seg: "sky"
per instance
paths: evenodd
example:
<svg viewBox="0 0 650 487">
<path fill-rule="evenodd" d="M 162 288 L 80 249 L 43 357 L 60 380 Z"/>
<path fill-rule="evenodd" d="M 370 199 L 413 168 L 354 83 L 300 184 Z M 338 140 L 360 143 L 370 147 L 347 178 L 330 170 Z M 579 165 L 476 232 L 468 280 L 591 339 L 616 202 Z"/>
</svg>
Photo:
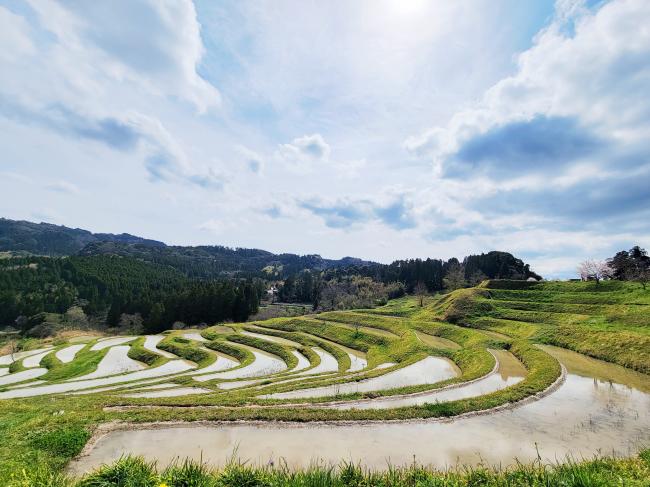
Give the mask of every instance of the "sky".
<svg viewBox="0 0 650 487">
<path fill-rule="evenodd" d="M 400 258 L 446 258 L 496 250 L 511 251 L 548 279 L 574 277 L 577 263 L 587 258 L 603 259 L 636 244 L 650 248 L 650 3 L 646 0 L 579 1 L 457 0 L 264 1 L 116 0 L 109 2 L 35 0 L 0 0 L 0 216 L 88 229 L 95 232 L 128 233 L 180 245 L 218 244 L 337 258 L 351 256 L 387 263 Z"/>
</svg>

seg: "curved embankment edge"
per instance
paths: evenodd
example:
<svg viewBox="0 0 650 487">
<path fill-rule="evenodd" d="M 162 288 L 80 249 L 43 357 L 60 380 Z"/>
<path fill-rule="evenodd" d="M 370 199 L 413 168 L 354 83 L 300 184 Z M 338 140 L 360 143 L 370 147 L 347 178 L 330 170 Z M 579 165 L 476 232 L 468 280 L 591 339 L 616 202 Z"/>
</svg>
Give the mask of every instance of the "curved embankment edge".
<svg viewBox="0 0 650 487">
<path fill-rule="evenodd" d="M 188 421 L 138 422 L 120 421 L 113 421 L 100 424 L 95 428 L 91 436 L 80 453 L 72 461 L 88 456 L 98 442 L 105 436 L 116 431 L 136 430 L 183 427 L 230 426 L 234 424 L 242 424 L 263 426 L 271 424 L 280 425 L 285 428 L 308 428 L 313 426 L 324 425 L 335 427 L 364 424 L 387 423 L 419 424 L 428 423 L 449 423 L 471 417 L 486 415 L 502 411 L 514 409 L 536 401 L 551 394 L 565 382 L 567 374 L 566 367 L 561 364 L 561 373 L 551 385 L 544 390 L 513 403 L 507 403 L 487 409 L 467 412 L 451 417 L 414 418 L 409 419 L 367 420 L 340 420 L 300 422 L 296 421 L 237 420 L 231 421 L 212 421 L 206 420 Z M 103 411 L 126 411 L 134 409 L 173 408 L 178 408 L 178 406 L 121 406 L 105 407 Z M 220 406 L 200 406 L 204 408 L 212 408 Z"/>
<path fill-rule="evenodd" d="M 543 398 L 557 390 L 566 380 L 567 372 L 565 366 L 560 364 L 561 372 L 552 384 L 543 390 L 515 402 L 507 402 L 494 407 L 480 410 L 471 411 L 448 417 L 409 418 L 405 419 L 380 419 L 309 421 L 247 420 L 215 421 L 195 420 L 197 421 L 145 422 L 141 423 L 124 421 L 115 421 L 99 424 L 88 443 L 95 441 L 96 434 L 102 436 L 108 432 L 135 428 L 140 429 L 156 428 L 172 426 L 213 425 L 224 425 L 241 423 L 250 424 L 268 424 L 299 425 L 305 426 L 318 424 L 341 425 L 383 423 L 430 423 L 441 422 L 446 423 L 473 416 L 486 415 L 505 410 L 512 410 Z M 241 409 L 241 406 L 213 406 L 209 405 L 195 406 L 141 405 L 126 405 L 122 406 L 108 406 L 103 408 L 103 412 L 125 412 L 134 410 L 155 409 L 175 409 L 179 410 L 202 409 L 206 410 L 213 409 Z M 270 405 L 257 407 L 272 409 L 278 407 Z M 300 404 L 302 408 L 309 408 L 309 405 Z"/>
</svg>

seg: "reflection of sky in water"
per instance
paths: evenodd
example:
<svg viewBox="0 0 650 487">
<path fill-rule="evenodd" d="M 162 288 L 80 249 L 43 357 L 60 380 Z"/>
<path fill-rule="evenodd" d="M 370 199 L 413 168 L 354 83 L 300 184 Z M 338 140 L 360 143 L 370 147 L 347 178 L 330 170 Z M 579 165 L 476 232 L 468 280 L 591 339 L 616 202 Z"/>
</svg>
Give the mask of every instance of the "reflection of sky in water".
<svg viewBox="0 0 650 487">
<path fill-rule="evenodd" d="M 223 425 L 114 432 L 100 439 L 90 454 L 71 466 L 74 472 L 81 472 L 118 458 L 127 453 L 142 455 L 163 465 L 173 460 L 178 451 L 169 447 L 180 434 L 192 440 L 184 444 L 183 455 L 205 460 L 216 466 L 225 464 L 235 449 L 241 459 L 264 464 L 271 458 L 285 458 L 289 466 L 307 466 L 315 459 L 337 464 L 342 460 L 359 461 L 371 468 L 386 468 L 389 460 L 392 465 L 410 464 L 414 457 L 421 463 L 443 467 L 463 463 L 513 464 L 515 458 L 524 461 L 536 459 L 538 450 L 544 461 L 563 460 L 568 454 L 574 458 L 591 457 L 595 454 L 633 455 L 641 446 L 650 444 L 650 395 L 637 388 L 569 373 L 564 383 L 556 391 L 537 401 L 509 410 L 444 422 L 417 422 L 328 425 L 231 424 Z M 599 377 L 608 372 L 608 365 L 600 363 Z M 625 378 L 619 369 L 611 370 L 620 378 Z M 643 379 L 630 372 L 633 382 Z"/>
<path fill-rule="evenodd" d="M 320 397 L 359 392 L 367 392 L 402 387 L 410 385 L 430 384 L 452 378 L 456 376 L 455 364 L 448 360 L 436 357 L 427 357 L 422 360 L 392 372 L 376 377 L 357 382 L 353 382 L 300 390 L 271 394 L 267 396 L 261 396 L 275 399 L 290 398 Z"/>
</svg>

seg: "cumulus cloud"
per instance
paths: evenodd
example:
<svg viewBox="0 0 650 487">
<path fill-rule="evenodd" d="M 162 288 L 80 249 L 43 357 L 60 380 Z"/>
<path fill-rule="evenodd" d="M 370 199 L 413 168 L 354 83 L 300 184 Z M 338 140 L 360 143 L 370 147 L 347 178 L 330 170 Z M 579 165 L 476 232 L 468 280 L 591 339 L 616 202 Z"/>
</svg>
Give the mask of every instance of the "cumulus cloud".
<svg viewBox="0 0 650 487">
<path fill-rule="evenodd" d="M 29 2 L 31 6 L 37 13 L 42 26 L 57 37 L 59 46 L 82 62 L 90 63 L 111 78 L 131 80 L 143 85 L 147 90 L 184 99 L 195 105 L 200 112 L 219 105 L 220 97 L 218 90 L 199 75 L 196 71 L 204 52 L 194 5 L 191 0 L 164 2 L 145 0 L 119 0 L 111 2 L 72 2 L 60 3 L 50 0 Z"/>
<path fill-rule="evenodd" d="M 465 175 L 468 171 L 486 173 L 490 175 L 511 175 L 518 172 L 541 172 L 591 157 L 606 144 L 597 136 L 580 126 L 575 118 L 561 117 L 549 117 L 539 114 L 530 120 L 513 122 L 495 126 L 484 132 L 476 135 L 462 143 L 456 152 L 446 160 L 444 175 Z"/>
<path fill-rule="evenodd" d="M 591 8 L 581 1 L 558 1 L 554 20 L 536 36 L 532 47 L 519 55 L 516 73 L 491 86 L 477 104 L 455 114 L 446 125 L 433 127 L 407 139 L 403 145 L 416 156 L 430 158 L 434 164 L 435 183 L 439 191 L 460 204 L 462 211 L 479 214 L 486 218 L 508 218 L 520 225 L 549 224 L 560 225 L 565 231 L 572 227 L 587 228 L 601 234 L 615 232 L 617 227 L 607 223 L 621 215 L 636 223 L 647 215 L 650 153 L 650 98 L 646 95 L 650 80 L 650 30 L 638 26 L 650 24 L 650 3 L 643 0 L 616 0 Z M 452 185 L 451 180 L 463 181 L 463 189 Z"/>
<path fill-rule="evenodd" d="M 318 163 L 328 163 L 330 156 L 331 148 L 325 141 L 321 134 L 317 134 L 306 135 L 296 138 L 290 143 L 280 145 L 278 151 L 280 158 L 289 164 L 303 169 Z"/>
<path fill-rule="evenodd" d="M 618 142 L 628 144 L 638 143 L 650 133 L 650 103 L 644 94 L 650 81 L 650 32 L 646 29 L 634 29 L 633 25 L 643 25 L 650 20 L 650 4 L 642 0 L 619 0 L 605 4 L 594 12 L 561 1 L 556 19 L 537 36 L 533 46 L 519 56 L 517 73 L 500 81 L 487 91 L 479 104 L 454 115 L 447 126 L 434 127 L 405 141 L 406 148 L 419 155 L 428 155 L 444 167 L 458 158 L 482 158 L 477 149 L 486 149 L 488 155 L 503 155 L 494 152 L 500 145 L 504 151 L 514 150 L 518 158 L 536 159 L 545 154 L 551 157 L 567 154 L 570 162 L 577 156 L 587 156 L 597 145 L 598 137 L 608 138 L 612 144 Z M 565 27 L 569 21 L 573 27 L 568 32 Z M 551 147 L 553 138 L 557 139 L 555 148 Z"/>
<path fill-rule="evenodd" d="M 148 97 L 186 100 L 200 112 L 219 105 L 219 92 L 196 72 L 204 50 L 193 3 L 189 0 L 174 2 L 154 2 L 146 0 L 120 0 L 107 4 L 100 2 L 61 2 L 44 0 L 29 2 L 32 14 L 24 17 L 0 6 L 0 41 L 7 47 L 0 56 L 0 69 L 13 75 L 0 78 L 0 116 L 23 125 L 37 126 L 76 141 L 98 143 L 115 151 L 142 155 L 144 165 L 151 181 L 179 182 L 216 190 L 223 186 L 224 178 L 211 169 L 190 160 L 182 144 L 140 100 Z"/>
</svg>

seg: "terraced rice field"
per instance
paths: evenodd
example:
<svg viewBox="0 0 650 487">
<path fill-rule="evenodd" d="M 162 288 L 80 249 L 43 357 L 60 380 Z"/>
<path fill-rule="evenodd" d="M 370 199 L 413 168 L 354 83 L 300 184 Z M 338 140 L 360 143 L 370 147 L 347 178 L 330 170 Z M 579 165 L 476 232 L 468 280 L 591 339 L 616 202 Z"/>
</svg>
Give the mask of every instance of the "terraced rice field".
<svg viewBox="0 0 650 487">
<path fill-rule="evenodd" d="M 432 299 L 425 307 L 416 306 L 411 298 L 394 301 L 381 308 L 296 317 L 137 337 L 90 338 L 84 343 L 59 343 L 0 358 L 0 412 L 9 413 L 12 408 L 37 408 L 38 415 L 11 428 L 8 441 L 22 450 L 36 434 L 73 428 L 90 433 L 100 424 L 112 424 L 68 468 L 76 476 L 130 452 L 166 464 L 179 453 L 169 446 L 177 435 L 188 435 L 182 454 L 220 466 L 235 452 L 258 465 L 282 457 L 293 467 L 307 466 L 314 460 L 332 463 L 353 459 L 375 468 L 417 460 L 440 467 L 485 461 L 509 465 L 519 460 L 560 458 L 566 454 L 588 456 L 604 451 L 630 456 L 650 442 L 650 333 L 648 297 L 630 289 L 549 283 L 534 286 L 497 281 Z M 51 454 L 49 461 L 63 465 L 78 451 Z M 168 424 L 164 421 L 212 421 L 198 425 Z M 227 424 L 232 420 L 255 420 L 250 423 Z M 0 459 L 12 453 L 0 446 Z"/>
</svg>

